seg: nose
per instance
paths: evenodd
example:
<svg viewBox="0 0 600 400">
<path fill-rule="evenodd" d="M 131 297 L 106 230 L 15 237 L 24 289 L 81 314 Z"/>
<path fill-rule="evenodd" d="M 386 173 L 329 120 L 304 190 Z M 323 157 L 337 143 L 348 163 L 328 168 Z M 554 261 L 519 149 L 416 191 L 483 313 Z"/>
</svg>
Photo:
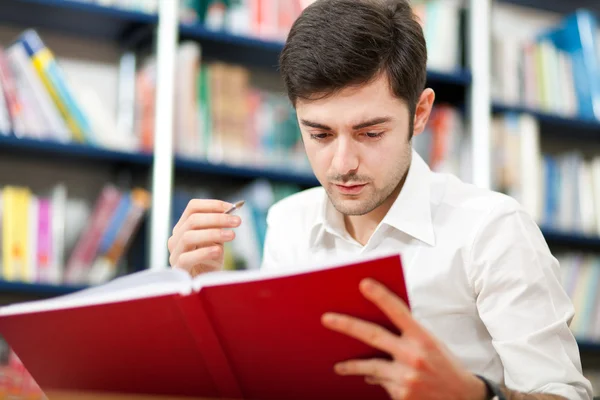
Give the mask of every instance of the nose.
<svg viewBox="0 0 600 400">
<path fill-rule="evenodd" d="M 345 175 L 352 172 L 355 172 L 358 168 L 360 162 L 357 145 L 350 139 L 341 135 L 336 141 L 335 152 L 332 161 L 332 169 L 338 174 Z"/>
</svg>

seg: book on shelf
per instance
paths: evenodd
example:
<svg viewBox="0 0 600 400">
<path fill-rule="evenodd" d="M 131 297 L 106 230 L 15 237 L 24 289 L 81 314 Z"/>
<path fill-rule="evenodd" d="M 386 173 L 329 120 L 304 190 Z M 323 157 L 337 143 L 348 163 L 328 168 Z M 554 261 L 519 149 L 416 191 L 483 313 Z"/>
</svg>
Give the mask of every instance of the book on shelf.
<svg viewBox="0 0 600 400">
<path fill-rule="evenodd" d="M 574 335 L 580 340 L 591 342 L 600 342 L 600 259 L 597 255 L 578 253 L 561 253 L 556 256 L 560 264 L 560 272 L 561 282 L 567 294 L 571 298 L 575 311 L 575 316 L 571 322 L 570 327 Z"/>
<path fill-rule="evenodd" d="M 579 9 L 573 13 L 563 17 L 557 21 L 550 19 L 551 23 L 543 24 L 527 34 L 515 34 L 524 30 L 520 27 L 511 30 L 512 25 L 503 20 L 503 26 L 496 30 L 492 38 L 492 91 L 494 99 L 503 104 L 524 106 L 528 108 L 567 117 L 595 120 L 600 119 L 600 59 L 600 32 L 597 19 L 589 10 Z"/>
<path fill-rule="evenodd" d="M 461 14 L 463 7 L 461 0 L 418 0 L 410 2 L 414 12 L 422 26 L 428 53 L 427 67 L 435 71 L 451 73 L 460 69 L 462 64 L 463 42 L 461 35 Z"/>
<path fill-rule="evenodd" d="M 448 104 L 441 103 L 434 106 L 424 132 L 414 137 L 412 141 L 414 148 L 434 172 L 447 173 L 453 174 L 467 182 L 471 180 L 471 170 L 470 141 L 468 136 L 465 132 L 465 124 L 460 110 Z"/>
<path fill-rule="evenodd" d="M 212 31 L 221 31 L 240 36 L 251 37 L 273 41 L 284 42 L 294 22 L 305 8 L 312 4 L 315 0 L 181 0 L 179 7 L 179 22 L 190 25 L 201 25 Z M 423 27 L 429 55 L 428 66 L 435 70 L 450 72 L 458 70 L 462 62 L 461 13 L 463 8 L 461 0 L 416 0 L 411 4 Z M 158 0 L 146 0 L 135 2 L 123 0 L 91 0 L 91 2 L 100 5 L 150 13 L 158 13 Z"/>
<path fill-rule="evenodd" d="M 494 116 L 492 124 L 492 145 L 494 149 L 492 163 L 495 167 L 492 172 L 492 185 L 494 189 L 506 193 L 520 202 L 537 223 L 543 227 L 559 231 L 577 233 L 590 236 L 600 236 L 600 156 L 588 158 L 578 151 L 565 151 L 558 153 L 542 153 L 540 142 L 540 128 L 535 118 L 528 114 L 512 113 L 505 113 Z"/>
<path fill-rule="evenodd" d="M 399 296 L 409 305 L 400 256 L 396 254 L 380 255 L 351 260 L 329 260 L 319 264 L 267 271 L 224 271 L 204 274 L 192 279 L 187 272 L 177 269 L 140 272 L 78 293 L 46 300 L 11 305 L 0 308 L 0 332 L 17 354 L 43 390 L 77 390 L 226 398 L 295 399 L 356 398 L 383 399 L 389 397 L 381 386 L 369 385 L 360 377 L 345 377 L 335 374 L 333 367 L 336 362 L 354 358 L 387 357 L 383 353 L 361 342 L 327 329 L 321 323 L 322 314 L 332 311 L 349 314 L 381 325 L 397 333 L 396 329 L 383 312 L 361 295 L 358 284 L 367 277 L 377 280 Z M 300 375 L 309 385 L 297 385 Z"/>
<path fill-rule="evenodd" d="M 26 187 L 7 186 L 0 190 L 0 224 L 1 236 L 0 253 L 2 257 L 0 264 L 0 277 L 5 280 L 33 283 L 85 285 L 102 283 L 118 275 L 126 252 L 150 205 L 150 195 L 145 189 L 135 188 L 130 191 L 119 190 L 111 185 L 105 186 L 95 206 L 89 221 L 83 223 L 83 232 L 66 232 L 69 219 L 74 217 L 70 214 L 65 184 L 57 184 L 50 194 L 39 196 Z M 65 267 L 66 233 L 78 237 Z"/>
<path fill-rule="evenodd" d="M 117 124 L 116 117 L 98 97 L 96 93 L 83 82 L 71 83 L 53 52 L 34 29 L 27 29 L 14 39 L 10 45 L 0 51 L 0 134 L 19 137 L 63 142 L 74 142 L 123 150 L 133 150 L 137 146 L 132 142 L 131 133 L 120 130 L 123 126 Z"/>
<path fill-rule="evenodd" d="M 184 42 L 178 47 L 176 66 L 174 132 L 174 150 L 176 154 L 188 159 L 200 159 L 218 163 L 222 162 L 235 165 L 249 165 L 262 167 L 285 166 L 290 170 L 309 171 L 308 164 L 302 145 L 296 115 L 286 95 L 265 90 L 251 83 L 250 71 L 242 66 L 213 61 L 204 62 L 201 45 L 195 42 Z M 138 102 L 136 110 L 136 136 L 141 138 L 143 151 L 152 151 L 154 144 L 154 101 L 156 93 L 156 57 L 150 57 L 144 61 L 136 76 Z"/>
</svg>

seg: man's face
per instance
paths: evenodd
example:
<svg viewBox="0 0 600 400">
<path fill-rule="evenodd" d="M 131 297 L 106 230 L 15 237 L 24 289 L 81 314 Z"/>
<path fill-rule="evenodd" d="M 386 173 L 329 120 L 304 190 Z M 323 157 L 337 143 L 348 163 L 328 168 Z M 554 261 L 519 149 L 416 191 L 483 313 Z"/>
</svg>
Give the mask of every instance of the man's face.
<svg viewBox="0 0 600 400">
<path fill-rule="evenodd" d="M 393 95 L 386 76 L 382 76 L 363 86 L 346 88 L 322 99 L 307 101 L 298 99 L 296 109 L 306 151 L 315 175 L 325 189 L 334 207 L 340 212 L 346 215 L 365 215 L 382 204 L 394 193 L 408 170 L 411 159 L 411 152 L 409 110 L 405 103 Z"/>
</svg>

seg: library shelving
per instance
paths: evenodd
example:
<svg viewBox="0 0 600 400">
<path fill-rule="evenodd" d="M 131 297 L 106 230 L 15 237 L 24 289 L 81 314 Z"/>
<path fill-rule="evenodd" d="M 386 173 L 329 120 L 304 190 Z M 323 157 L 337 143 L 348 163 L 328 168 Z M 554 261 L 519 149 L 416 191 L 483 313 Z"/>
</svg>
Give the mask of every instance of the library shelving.
<svg viewBox="0 0 600 400">
<path fill-rule="evenodd" d="M 553 128 L 551 129 L 542 129 L 542 135 L 546 136 L 550 134 L 560 134 L 563 139 L 568 135 L 567 140 L 587 141 L 598 142 L 598 136 L 600 133 L 600 121 L 592 119 L 585 119 L 574 116 L 569 117 L 547 112 L 537 110 L 522 106 L 515 106 L 498 103 L 493 103 L 493 111 L 497 113 L 504 113 L 508 112 L 515 113 L 520 113 L 533 115 L 543 128 Z"/>
<path fill-rule="evenodd" d="M 154 15 L 115 7 L 108 7 L 92 3 L 70 0 L 2 0 L 0 4 L 0 22 L 18 25 L 24 25 L 50 29 L 68 34 L 73 34 L 98 39 L 116 41 L 120 43 L 126 43 L 139 28 L 152 29 L 158 22 L 158 15 Z"/>
<path fill-rule="evenodd" d="M 600 342 L 587 340 L 588 339 L 578 339 L 578 345 L 581 352 L 592 353 L 596 354 L 600 353 Z"/>
<path fill-rule="evenodd" d="M 277 68 L 279 55 L 284 46 L 284 42 L 237 35 L 222 31 L 211 30 L 199 24 L 179 24 L 179 34 L 182 39 L 196 40 L 202 43 L 203 51 L 211 57 L 239 62 L 246 64 L 269 68 L 274 70 Z M 459 69 L 447 73 L 433 70 L 428 71 L 428 80 L 430 84 L 439 85 L 449 85 L 467 87 L 473 81 L 469 69 Z"/>
<path fill-rule="evenodd" d="M 585 251 L 589 250 L 600 251 L 600 236 L 589 235 L 573 232 L 560 231 L 552 228 L 542 228 L 542 231 L 547 242 L 551 245 L 555 245 Z"/>
<path fill-rule="evenodd" d="M 0 293 L 1 293 L 41 296 L 45 296 L 49 297 L 74 293 L 87 287 L 82 286 L 62 285 L 34 283 L 16 282 L 10 281 L 0 280 Z"/>
<path fill-rule="evenodd" d="M 189 159 L 180 157 L 175 157 L 175 170 L 178 172 L 195 172 L 217 176 L 246 179 L 265 179 L 278 182 L 282 182 L 294 184 L 304 187 L 318 186 L 319 183 L 312 173 L 298 171 L 288 170 L 284 168 L 266 167 L 259 167 L 218 163 L 213 163 L 206 161 Z"/>
<path fill-rule="evenodd" d="M 566 151 L 573 148 L 583 150 L 588 153 L 594 153 L 600 143 L 600 120 L 583 118 L 576 116 L 571 117 L 535 109 L 519 105 L 511 105 L 498 102 L 491 102 L 491 113 L 518 113 L 527 114 L 535 118 L 539 125 L 539 138 L 542 143 L 553 145 L 553 148 Z M 496 0 L 497 5 L 523 6 L 528 8 L 527 15 L 532 11 L 539 10 L 545 17 L 555 16 L 561 18 L 571 14 L 580 9 L 587 9 L 600 18 L 600 3 L 596 0 Z M 547 242 L 553 250 L 597 255 L 600 250 L 600 235 L 580 233 L 541 226 L 542 232 Z M 597 357 L 600 351 L 600 341 L 595 338 L 578 338 L 579 349 L 584 361 L 584 371 L 588 369 L 597 370 L 600 364 Z"/>
<path fill-rule="evenodd" d="M 120 151 L 84 144 L 72 143 L 65 143 L 27 138 L 18 138 L 14 136 L 6 136 L 0 135 L 0 151 L 12 154 L 42 156 L 46 158 L 58 157 L 62 161 L 66 159 L 75 160 L 85 160 L 132 165 L 150 166 L 152 162 L 152 155 L 143 153 Z"/>
<path fill-rule="evenodd" d="M 577 0 L 573 1 L 561 0 L 499 0 L 500 2 L 513 4 L 548 11 L 564 14 L 569 13 L 578 8 L 586 8 L 600 13 L 600 3 L 596 0 Z"/>
</svg>

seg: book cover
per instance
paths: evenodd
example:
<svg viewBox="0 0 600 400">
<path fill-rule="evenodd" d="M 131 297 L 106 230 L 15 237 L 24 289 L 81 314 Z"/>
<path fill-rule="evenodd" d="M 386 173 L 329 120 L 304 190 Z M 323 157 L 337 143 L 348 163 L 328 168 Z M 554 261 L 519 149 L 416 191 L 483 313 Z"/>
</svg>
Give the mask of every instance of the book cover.
<svg viewBox="0 0 600 400">
<path fill-rule="evenodd" d="M 117 279 L 102 286 L 58 298 L 0 308 L 0 333 L 15 350 L 33 377 L 43 390 L 75 390 L 221 398 L 276 399 L 387 399 L 387 394 L 382 387 L 367 384 L 362 377 L 339 376 L 334 372 L 333 365 L 342 360 L 361 358 L 387 358 L 385 354 L 361 342 L 325 328 L 321 322 L 322 314 L 332 311 L 348 314 L 379 324 L 393 332 L 398 333 L 383 312 L 361 295 L 358 288 L 361 280 L 369 276 L 387 286 L 409 305 L 400 256 L 396 254 L 335 262 L 326 265 L 299 266 L 281 271 L 242 271 L 209 273 L 193 279 L 183 270 L 146 271 Z"/>
</svg>

